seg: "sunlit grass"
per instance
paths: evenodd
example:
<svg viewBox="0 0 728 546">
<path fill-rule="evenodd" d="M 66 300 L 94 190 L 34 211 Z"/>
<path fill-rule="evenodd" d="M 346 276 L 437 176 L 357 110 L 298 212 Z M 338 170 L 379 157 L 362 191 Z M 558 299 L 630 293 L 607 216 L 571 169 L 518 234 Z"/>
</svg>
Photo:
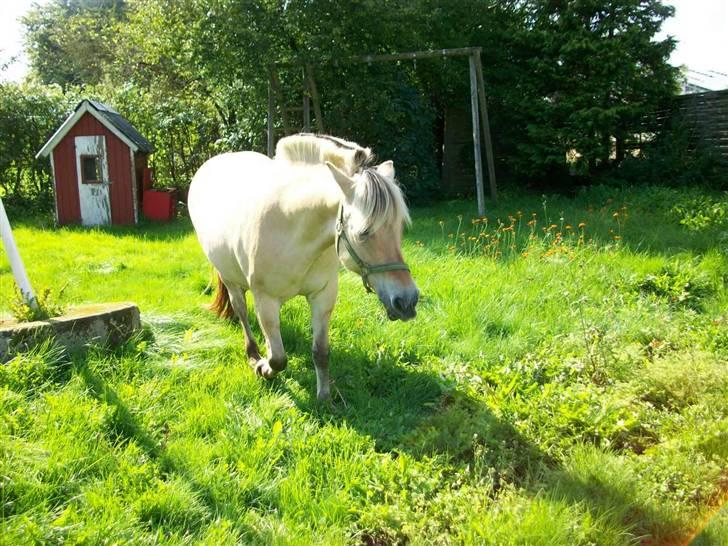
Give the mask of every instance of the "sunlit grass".
<svg viewBox="0 0 728 546">
<path fill-rule="evenodd" d="M 483 218 L 475 217 L 473 203 L 455 202 L 413 211 L 414 223 L 405 240 L 405 254 L 423 294 L 415 322 L 389 323 L 375 298 L 365 294 L 357 277 L 341 273 L 341 291 L 332 324 L 333 407 L 318 404 L 310 354 L 309 312 L 303 299 L 292 300 L 283 310 L 283 339 L 290 356 L 289 369 L 272 383 L 261 382 L 247 367 L 239 326 L 216 319 L 202 308 L 211 273 L 187 221 L 122 229 L 54 229 L 39 218 L 26 223 L 14 217 L 16 239 L 36 287 L 65 285 L 68 303 L 130 300 L 139 304 L 148 331 L 113 353 L 93 349 L 86 355 L 64 355 L 48 345 L 0 366 L 0 544 L 40 542 L 207 544 L 421 544 L 676 544 L 693 534 L 724 496 L 728 471 L 728 263 L 726 227 L 719 214 L 697 212 L 694 203 L 718 203 L 724 196 L 654 189 L 616 191 L 598 188 L 572 198 L 509 194 Z M 719 515 L 700 537 L 700 544 L 721 544 L 726 519 Z M 12 278 L 3 255 L 0 269 L 0 309 L 13 295 Z"/>
</svg>

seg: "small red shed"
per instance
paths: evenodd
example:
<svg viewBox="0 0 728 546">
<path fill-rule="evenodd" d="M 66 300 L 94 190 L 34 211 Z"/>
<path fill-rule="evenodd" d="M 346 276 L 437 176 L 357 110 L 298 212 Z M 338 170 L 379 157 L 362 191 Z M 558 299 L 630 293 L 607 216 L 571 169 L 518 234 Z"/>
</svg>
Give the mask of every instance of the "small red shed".
<svg viewBox="0 0 728 546">
<path fill-rule="evenodd" d="M 144 174 L 148 164 L 148 155 L 153 152 L 153 147 L 127 120 L 109 106 L 92 100 L 83 100 L 38 153 L 36 157 L 50 157 L 54 181 L 56 212 L 56 220 L 59 225 L 79 223 L 84 225 L 133 224 L 138 222 L 140 216 Z"/>
</svg>

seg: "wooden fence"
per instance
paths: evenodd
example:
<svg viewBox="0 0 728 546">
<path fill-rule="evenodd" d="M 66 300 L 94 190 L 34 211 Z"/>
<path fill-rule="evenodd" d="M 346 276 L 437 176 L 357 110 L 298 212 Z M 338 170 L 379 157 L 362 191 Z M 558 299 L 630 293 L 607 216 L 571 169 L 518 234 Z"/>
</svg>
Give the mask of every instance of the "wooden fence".
<svg viewBox="0 0 728 546">
<path fill-rule="evenodd" d="M 674 98 L 670 107 L 656 113 L 648 124 L 658 131 L 669 130 L 674 126 L 671 122 L 675 122 L 687 131 L 693 142 L 710 148 L 728 165 L 728 90 L 724 90 L 682 95 Z"/>
</svg>

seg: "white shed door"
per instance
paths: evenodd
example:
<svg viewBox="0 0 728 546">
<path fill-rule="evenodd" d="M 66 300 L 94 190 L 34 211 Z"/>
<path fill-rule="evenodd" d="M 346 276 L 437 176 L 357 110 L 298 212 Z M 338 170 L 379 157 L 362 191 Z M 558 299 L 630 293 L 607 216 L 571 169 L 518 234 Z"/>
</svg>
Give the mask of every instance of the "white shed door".
<svg viewBox="0 0 728 546">
<path fill-rule="evenodd" d="M 82 224 L 89 226 L 110 224 L 111 219 L 109 188 L 108 163 L 104 136 L 77 136 L 75 140 L 75 152 Z"/>
</svg>

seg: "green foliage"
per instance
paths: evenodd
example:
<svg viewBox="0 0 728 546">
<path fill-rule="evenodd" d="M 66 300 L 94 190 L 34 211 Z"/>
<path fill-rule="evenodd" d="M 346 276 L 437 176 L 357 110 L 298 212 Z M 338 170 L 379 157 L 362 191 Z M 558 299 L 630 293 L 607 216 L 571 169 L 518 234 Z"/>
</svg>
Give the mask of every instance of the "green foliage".
<svg viewBox="0 0 728 546">
<path fill-rule="evenodd" d="M 642 399 L 658 409 L 663 410 L 681 410 L 687 407 L 701 403 L 701 398 L 711 395 L 719 396 L 728 389 L 728 381 L 722 372 L 720 366 L 716 366 L 709 353 L 697 354 L 695 360 L 687 362 L 670 355 L 666 358 L 656 360 L 648 365 L 638 382 L 636 389 Z"/>
<path fill-rule="evenodd" d="M 320 84 L 329 91 L 323 105 L 325 111 L 335 113 L 327 122 L 332 133 L 368 143 L 381 160 L 394 158 L 397 177 L 409 199 L 421 202 L 433 198 L 438 182 L 438 167 L 435 161 L 437 157 L 433 127 L 435 122 L 435 112 L 429 98 L 422 91 L 416 74 L 402 67 L 391 68 L 381 64 L 375 67 L 359 65 L 344 69 L 344 81 L 357 81 L 357 93 L 353 94 L 330 75 L 322 78 Z"/>
<path fill-rule="evenodd" d="M 194 174 L 204 161 L 221 152 L 240 148 L 230 147 L 221 140 L 219 123 L 213 106 L 207 99 L 190 95 L 175 97 L 166 96 L 158 89 L 147 89 L 127 85 L 120 88 L 107 84 L 94 87 L 95 95 L 114 105 L 155 147 L 155 151 L 151 158 L 150 166 L 155 169 L 155 185 L 159 187 L 170 187 L 187 188 Z"/>
<path fill-rule="evenodd" d="M 60 302 L 66 287 L 61 288 L 56 295 L 51 288 L 45 288 L 36 294 L 35 302 L 35 306 L 30 305 L 27 299 L 21 291 L 16 286 L 15 297 L 9 303 L 10 311 L 17 322 L 25 322 L 40 321 L 59 316 L 65 313 L 66 305 Z"/>
<path fill-rule="evenodd" d="M 0 135 L 4 135 L 0 140 L 0 192 L 5 203 L 16 208 L 26 209 L 30 207 L 35 211 L 52 209 L 53 199 L 52 183 L 48 161 L 44 159 L 36 160 L 35 156 L 47 139 L 58 127 L 75 103 L 75 94 L 69 91 L 65 95 L 58 86 L 43 86 L 31 83 L 0 82 Z"/>
<path fill-rule="evenodd" d="M 125 0 L 53 0 L 43 4 L 35 4 L 24 17 L 22 21 L 26 28 L 27 49 L 34 75 L 44 84 L 57 84 L 65 89 L 71 86 L 99 83 L 105 73 L 107 64 L 112 62 L 115 54 L 114 41 L 118 23 L 125 17 L 126 5 Z"/>
<path fill-rule="evenodd" d="M 617 169 L 604 175 L 609 180 L 623 184 L 643 183 L 668 187 L 689 187 L 700 186 L 721 190 L 728 189 L 728 176 L 715 150 L 696 141 L 690 130 L 676 118 L 654 135 L 654 140 L 643 145 L 638 156 L 631 155 L 622 161 Z"/>
<path fill-rule="evenodd" d="M 471 46 L 482 46 L 492 127 L 501 176 L 545 180 L 551 184 L 570 167 L 589 176 L 610 166 L 611 138 L 617 141 L 617 163 L 623 158 L 623 144 L 636 124 L 674 91 L 675 71 L 666 63 L 674 42 L 653 40 L 672 10 L 656 0 L 565 3 L 450 1 L 387 2 L 385 18 L 378 3 L 292 2 L 204 2 L 196 0 L 103 0 L 63 2 L 56 0 L 35 7 L 25 20 L 33 71 L 41 81 L 84 86 L 85 94 L 108 101 L 131 120 L 155 145 L 154 165 L 159 185 L 187 186 L 198 166 L 214 153 L 245 149 L 265 151 L 268 65 L 275 62 L 312 62 L 321 99 L 326 131 L 365 143 L 377 150 L 382 159 L 395 159 L 401 181 L 411 199 L 426 200 L 436 195 L 444 109 L 467 107 L 468 67 L 464 59 L 352 65 L 343 60 L 358 54 Z M 278 72 L 283 99 L 276 98 L 278 108 L 301 103 L 302 70 L 289 67 Z M 289 125 L 299 130 L 303 125 L 299 114 L 289 112 Z M 565 160 L 567 152 L 577 153 L 580 159 L 570 166 Z M 278 135 L 282 126 L 282 111 L 275 113 Z"/>
<path fill-rule="evenodd" d="M 62 349 L 54 345 L 49 341 L 45 341 L 26 353 L 16 355 L 9 361 L 0 366 L 0 388 L 5 388 L 15 392 L 27 395 L 38 393 L 50 387 L 53 380 L 58 377 L 64 355 Z"/>
<path fill-rule="evenodd" d="M 722 197 L 717 199 L 710 196 L 701 195 L 675 205 L 672 210 L 680 219 L 679 223 L 692 230 L 702 230 L 723 227 L 728 225 L 728 193 L 723 193 Z"/>
<path fill-rule="evenodd" d="M 655 274 L 648 274 L 637 283 L 637 288 L 643 293 L 665 299 L 671 304 L 699 309 L 704 298 L 710 295 L 715 291 L 706 278 L 696 275 L 690 268 L 678 263 L 668 265 Z"/>
<path fill-rule="evenodd" d="M 628 132 L 638 126 L 641 118 L 653 112 L 674 93 L 677 71 L 666 63 L 674 44 L 672 39 L 654 40 L 664 20 L 673 13 L 673 9 L 656 0 L 592 1 L 573 3 L 558 3 L 536 0 L 523 3 L 525 25 L 515 37 L 513 46 L 522 56 L 528 74 L 522 78 L 523 92 L 515 94 L 512 105 L 515 127 L 526 129 L 520 139 L 516 134 L 512 143 L 517 151 L 513 158 L 517 172 L 536 178 L 567 174 L 566 153 L 574 153 L 578 158 L 571 168 L 579 174 L 593 175 L 609 166 L 613 137 L 617 142 L 617 162 L 622 160 L 621 146 Z"/>
</svg>

